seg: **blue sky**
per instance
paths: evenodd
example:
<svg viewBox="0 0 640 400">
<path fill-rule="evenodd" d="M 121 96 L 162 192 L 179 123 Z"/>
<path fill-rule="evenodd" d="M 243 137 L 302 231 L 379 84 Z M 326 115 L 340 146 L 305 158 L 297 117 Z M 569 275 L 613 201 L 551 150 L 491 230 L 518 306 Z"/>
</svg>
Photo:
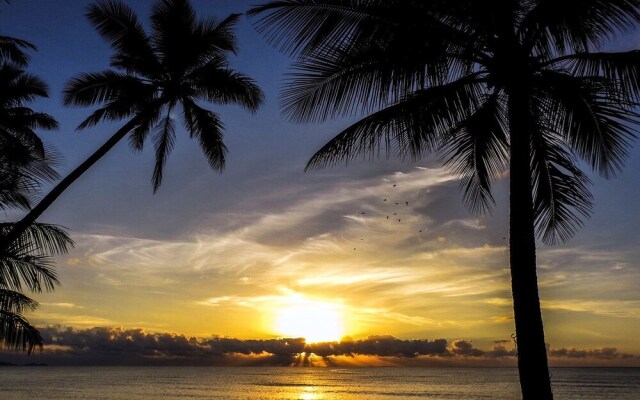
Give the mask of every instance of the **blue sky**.
<svg viewBox="0 0 640 400">
<path fill-rule="evenodd" d="M 244 17 L 237 27 L 240 54 L 232 59 L 233 67 L 255 79 L 267 95 L 265 104 L 254 116 L 237 107 L 216 107 L 226 126 L 225 141 L 230 150 L 226 170 L 221 174 L 212 172 L 195 144 L 182 134 L 167 164 L 163 185 L 156 195 L 152 195 L 153 144 L 137 155 L 123 142 L 69 189 L 41 220 L 68 226 L 78 246 L 57 262 L 62 286 L 52 293 L 35 296 L 42 306 L 29 318 L 42 326 L 56 324 L 82 329 L 98 326 L 114 326 L 202 336 L 213 334 L 241 338 L 271 338 L 284 334 L 273 329 L 273 317 L 291 301 L 324 302 L 339 310 L 346 320 L 345 333 L 355 337 L 386 333 L 402 338 L 470 340 L 487 349 L 495 341 L 508 339 L 513 331 L 506 252 L 507 220 L 506 179 L 495 185 L 497 204 L 494 215 L 476 218 L 465 211 L 455 177 L 440 169 L 437 158 L 407 164 L 394 160 L 365 161 L 304 174 L 305 162 L 321 145 L 351 121 L 347 119 L 313 125 L 294 125 L 279 114 L 278 91 L 291 61 L 268 45 Z M 593 176 L 596 210 L 571 242 L 550 248 L 540 243 L 538 257 L 547 339 L 553 347 L 592 349 L 612 347 L 640 355 L 640 249 L 640 150 L 636 143 L 622 175 L 609 181 Z M 42 133 L 43 138 L 63 155 L 62 175 L 80 162 L 109 137 L 118 125 L 102 125 L 77 133 L 74 128 L 91 110 L 62 107 L 61 92 L 66 80 L 78 73 L 107 69 L 109 49 L 82 15 L 89 1 L 53 1 L 15 0 L 11 6 L 0 2 L 0 34 L 23 38 L 39 46 L 29 69 L 49 82 L 51 98 L 34 103 L 34 108 L 54 115 L 62 123 L 59 131 Z M 244 12 L 257 1 L 193 1 L 200 16 L 224 17 L 232 12 Z M 633 34 L 609 46 L 620 50 L 637 47 L 640 41 Z M 127 1 L 145 21 L 152 1 Z"/>
</svg>

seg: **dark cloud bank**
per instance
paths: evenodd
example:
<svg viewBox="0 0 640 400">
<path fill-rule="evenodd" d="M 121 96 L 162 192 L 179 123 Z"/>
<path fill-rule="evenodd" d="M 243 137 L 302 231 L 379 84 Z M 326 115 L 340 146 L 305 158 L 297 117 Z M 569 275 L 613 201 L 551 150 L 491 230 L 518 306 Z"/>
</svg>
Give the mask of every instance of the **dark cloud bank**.
<svg viewBox="0 0 640 400">
<path fill-rule="evenodd" d="M 95 328 L 80 330 L 70 328 L 48 327 L 40 330 L 46 344 L 44 349 L 29 356 L 21 353 L 0 352 L 0 363 L 23 364 L 30 363 L 54 365 L 191 365 L 196 366 L 255 365 L 299 366 L 315 365 L 514 365 L 516 350 L 506 341 L 497 341 L 491 350 L 481 350 L 468 341 L 458 340 L 448 343 L 446 339 L 424 340 L 402 340 L 389 336 L 373 336 L 360 340 L 344 340 L 340 342 L 306 343 L 302 338 L 290 338 L 259 340 L 246 340 L 216 337 L 208 338 L 197 338 L 168 333 L 148 333 L 141 329 Z M 614 348 L 588 350 L 564 349 L 550 349 L 550 357 L 560 359 L 613 361 L 638 360 L 636 356 L 619 352 Z"/>
</svg>

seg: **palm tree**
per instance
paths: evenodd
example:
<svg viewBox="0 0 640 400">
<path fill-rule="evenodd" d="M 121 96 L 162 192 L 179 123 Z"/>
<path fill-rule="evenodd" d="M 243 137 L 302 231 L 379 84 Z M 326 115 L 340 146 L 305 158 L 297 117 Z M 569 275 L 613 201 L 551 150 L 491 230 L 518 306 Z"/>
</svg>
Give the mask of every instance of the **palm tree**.
<svg viewBox="0 0 640 400">
<path fill-rule="evenodd" d="M 606 178 L 615 175 L 622 166 L 639 117 L 636 106 L 640 92 L 640 52 L 601 52 L 603 42 L 619 32 L 633 29 L 640 20 L 640 0 L 507 0 L 499 1 L 445 0 L 282 0 L 255 7 L 248 13 L 261 16 L 256 25 L 269 41 L 297 58 L 295 69 L 283 92 L 284 112 L 296 122 L 322 121 L 339 115 L 367 114 L 364 118 L 339 133 L 312 157 L 306 169 L 320 168 L 359 157 L 394 156 L 414 160 L 436 151 L 446 166 L 460 176 L 465 202 L 473 212 L 490 212 L 493 202 L 490 185 L 507 170 L 510 177 L 510 261 L 520 380 L 524 399 L 552 399 L 537 281 L 536 264 L 536 234 L 549 245 L 569 239 L 592 209 L 589 178 L 578 168 L 581 159 Z"/>
<path fill-rule="evenodd" d="M 175 135 L 174 112 L 179 112 L 190 137 L 197 140 L 212 169 L 221 171 L 225 164 L 226 147 L 223 142 L 223 124 L 216 113 L 201 107 L 199 102 L 204 101 L 216 104 L 237 104 L 255 113 L 263 98 L 262 92 L 251 79 L 229 68 L 227 58 L 229 53 L 237 53 L 237 48 L 232 30 L 240 15 L 233 14 L 222 20 L 207 19 L 198 20 L 188 0 L 159 0 L 154 4 L 151 16 L 151 34 L 147 34 L 132 9 L 122 2 L 113 0 L 97 2 L 88 8 L 87 17 L 101 36 L 108 41 L 114 52 L 110 64 L 112 68 L 101 72 L 82 74 L 71 79 L 64 90 L 64 102 L 68 105 L 87 106 L 102 105 L 80 124 L 78 130 L 90 127 L 104 121 L 126 120 L 123 126 L 94 153 L 51 190 L 0 242 L 0 249 L 4 248 L 35 220 L 77 179 L 119 142 L 128 135 L 129 143 L 134 150 L 141 150 L 151 134 L 155 146 L 156 162 L 152 177 L 153 191 L 157 191 L 161 183 L 165 162 L 174 145 Z"/>
<path fill-rule="evenodd" d="M 0 37 L 0 210 L 15 209 L 30 209 L 31 199 L 44 182 L 59 178 L 52 166 L 56 161 L 50 149 L 46 149 L 35 130 L 39 129 L 54 130 L 58 125 L 54 118 L 47 114 L 35 111 L 27 107 L 28 103 L 38 98 L 48 97 L 48 86 L 38 77 L 23 70 L 30 58 L 24 50 L 36 48 L 30 43 L 10 37 Z M 32 292 L 51 291 L 58 282 L 50 255 L 66 252 L 73 243 L 64 228 L 45 224 L 31 224 L 0 253 L 0 349 L 21 350 L 30 353 L 36 346 L 42 347 L 43 341 L 38 331 L 23 315 L 26 310 L 35 310 L 38 303 L 21 293 L 24 286 Z M 6 234 L 13 224 L 0 223 L 0 235 Z"/>
</svg>

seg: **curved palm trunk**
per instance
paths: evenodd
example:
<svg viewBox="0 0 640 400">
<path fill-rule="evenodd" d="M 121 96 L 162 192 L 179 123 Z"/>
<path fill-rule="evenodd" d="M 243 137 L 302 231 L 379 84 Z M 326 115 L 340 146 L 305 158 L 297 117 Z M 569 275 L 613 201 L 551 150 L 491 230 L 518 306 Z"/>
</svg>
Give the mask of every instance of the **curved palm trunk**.
<svg viewBox="0 0 640 400">
<path fill-rule="evenodd" d="M 523 400 L 549 400 L 553 398 L 551 389 L 537 281 L 533 199 L 532 194 L 530 161 L 532 120 L 528 100 L 526 94 L 517 94 L 509 97 L 510 152 L 510 266 L 512 281 L 512 290 L 517 341 L 518 364 Z"/>
<path fill-rule="evenodd" d="M 15 223 L 11 231 L 5 236 L 0 239 L 0 253 L 4 252 L 9 246 L 14 241 L 23 234 L 26 229 L 39 218 L 44 211 L 48 209 L 63 192 L 74 182 L 109 151 L 136 125 L 136 119 L 130 121 L 121 128 L 96 151 L 62 180 L 21 220 Z"/>
</svg>

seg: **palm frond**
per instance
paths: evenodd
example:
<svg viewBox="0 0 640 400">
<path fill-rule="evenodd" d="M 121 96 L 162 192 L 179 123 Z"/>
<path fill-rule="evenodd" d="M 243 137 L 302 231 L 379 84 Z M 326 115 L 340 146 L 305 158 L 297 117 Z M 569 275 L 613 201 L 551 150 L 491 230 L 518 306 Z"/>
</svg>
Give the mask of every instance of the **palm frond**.
<svg viewBox="0 0 640 400">
<path fill-rule="evenodd" d="M 169 0 L 156 3 L 151 16 L 153 29 L 152 39 L 154 46 L 162 56 L 162 63 L 165 69 L 173 72 L 176 76 L 185 74 L 206 64 L 214 58 L 224 58 L 226 52 L 236 53 L 237 47 L 233 30 L 239 19 L 240 14 L 232 14 L 221 20 L 210 18 L 202 20 L 197 19 L 193 8 L 188 1 L 180 0 Z M 188 47 L 183 45 L 189 43 Z"/>
<path fill-rule="evenodd" d="M 129 117 L 135 111 L 131 109 L 136 106 L 124 101 L 114 101 L 109 103 L 104 107 L 95 110 L 84 120 L 80 123 L 76 129 L 79 131 L 98 124 L 104 121 L 117 121 L 123 118 Z"/>
<path fill-rule="evenodd" d="M 23 294 L 22 293 L 6 289 L 0 288 L 0 309 L 12 313 L 21 314 L 27 311 L 34 311 L 38 307 L 38 303 L 34 300 Z"/>
<path fill-rule="evenodd" d="M 75 244 L 69 236 L 67 229 L 61 226 L 43 223 L 34 223 L 28 227 L 12 246 L 13 248 L 20 249 L 18 254 L 26 255 L 25 250 L 32 254 L 44 255 L 55 254 L 65 254 Z M 0 233 L 5 234 L 12 228 L 13 223 L 0 223 Z"/>
<path fill-rule="evenodd" d="M 34 111 L 27 107 L 25 103 L 47 96 L 48 87 L 39 77 L 29 74 L 18 68 L 8 65 L 1 65 L 0 70 L 0 114 L 0 144 L 4 150 L 11 154 L 13 160 L 17 160 L 20 155 L 26 156 L 25 160 L 33 155 L 44 157 L 45 153 L 43 143 L 34 130 L 39 129 L 56 129 L 58 125 L 57 121 L 50 115 Z"/>
<path fill-rule="evenodd" d="M 6 182 L 9 180 L 4 177 L 0 178 L 0 210 L 5 210 L 11 208 L 17 208 L 27 210 L 31 207 L 30 193 L 22 188 L 16 190 L 16 185 L 12 182 Z"/>
<path fill-rule="evenodd" d="M 43 156 L 35 155 L 21 169 L 21 176 L 26 181 L 30 181 L 35 183 L 33 187 L 34 190 L 41 189 L 42 183 L 54 181 L 61 177 L 55 169 L 61 162 L 61 157 L 56 149 L 50 146 L 45 149 L 45 153 Z"/>
<path fill-rule="evenodd" d="M 558 65 L 569 71 L 574 76 L 586 78 L 591 77 L 603 77 L 612 82 L 612 88 L 620 87 L 623 91 L 623 95 L 635 100 L 636 102 L 640 101 L 640 50 L 636 50 L 625 52 L 608 52 L 580 53 L 550 61 L 549 63 Z"/>
<path fill-rule="evenodd" d="M 39 129 L 52 130 L 58 127 L 57 121 L 50 115 L 32 110 L 25 104 L 40 98 L 47 97 L 48 88 L 45 82 L 37 76 L 30 74 L 15 66 L 3 63 L 0 67 L 0 133 L 0 209 L 15 208 L 30 208 L 32 197 L 40 187 L 42 182 L 50 181 L 59 177 L 53 168 L 55 161 L 55 153 L 46 149 L 42 141 L 34 130 Z"/>
<path fill-rule="evenodd" d="M 444 137 L 465 120 L 482 103 L 483 83 L 472 75 L 446 85 L 432 87 L 414 92 L 401 101 L 395 104 L 364 118 L 341 132 L 312 156 L 305 169 L 317 169 L 343 161 L 348 162 L 358 157 L 379 157 L 382 153 L 388 157 L 392 155 L 402 159 L 410 158 L 416 159 L 437 149 Z"/>
<path fill-rule="evenodd" d="M 562 137 L 549 132 L 539 133 L 532 137 L 532 177 L 535 213 L 535 227 L 539 237 L 546 243 L 551 245 L 569 240 L 583 224 L 583 219 L 590 217 L 593 206 L 592 196 L 589 190 L 591 182 L 587 176 L 577 167 L 575 159 L 563 145 Z"/>
<path fill-rule="evenodd" d="M 392 1 L 322 0 L 298 0 L 294 1 L 275 1 L 251 10 L 249 15 L 259 15 L 258 28 L 268 39 L 277 42 L 281 41 L 285 48 L 297 55 L 298 59 L 282 93 L 284 113 L 296 122 L 317 122 L 339 116 L 373 112 L 396 102 L 413 91 L 429 86 L 449 82 L 472 72 L 471 66 L 478 57 L 474 37 L 448 24 L 437 12 L 446 8 L 437 2 L 426 7 L 421 2 Z"/>
<path fill-rule="evenodd" d="M 50 257 L 42 256 L 20 255 L 14 254 L 15 247 L 4 254 L 7 254 L 0 259 L 0 286 L 5 287 L 11 290 L 22 291 L 23 284 L 32 292 L 52 291 L 59 283 L 54 268 L 53 260 Z M 18 249 L 17 253 L 24 253 L 24 249 Z"/>
<path fill-rule="evenodd" d="M 45 158 L 45 148 L 42 141 L 35 131 L 27 126 L 22 126 L 17 122 L 25 120 L 21 118 L 14 119 L 10 117 L 3 121 L 7 124 L 0 124 L 0 146 L 5 153 L 2 158 L 6 162 L 12 162 L 14 166 L 20 165 L 25 166 L 28 162 Z"/>
<path fill-rule="evenodd" d="M 566 0 L 562 1 L 544 0 L 537 0 L 535 5 L 524 19 L 521 28 L 526 41 L 530 42 L 533 48 L 542 54 L 549 53 L 549 45 L 561 54 L 569 50 L 573 52 L 582 52 L 589 51 L 591 46 L 598 47 L 604 40 L 613 36 L 616 32 L 632 30 L 640 21 L 640 0 Z"/>
<path fill-rule="evenodd" d="M 221 51 L 237 54 L 237 47 L 236 38 L 233 30 L 241 18 L 241 14 L 232 14 L 221 20 L 211 18 L 205 19 L 199 22 L 195 30 L 196 36 L 200 36 L 208 38 L 213 47 Z"/>
<path fill-rule="evenodd" d="M 0 93 L 0 104 L 6 107 L 15 107 L 27 102 L 33 101 L 38 98 L 44 98 L 48 97 L 48 85 L 42 79 L 35 75 L 26 72 L 9 64 L 0 65 L 0 83 L 4 89 Z"/>
<path fill-rule="evenodd" d="M 33 138 L 37 136 L 33 130 L 37 129 L 52 130 L 58 129 L 59 125 L 53 116 L 45 113 L 35 112 L 33 110 L 26 107 L 15 107 L 8 110 L 8 118 L 1 123 L 0 124 L 3 128 L 21 136 L 28 136 Z"/>
<path fill-rule="evenodd" d="M 215 113 L 200 107 L 190 100 L 183 101 L 183 115 L 186 129 L 192 137 L 196 137 L 205 156 L 211 168 L 217 171 L 224 169 L 227 149 L 223 141 L 223 124 Z"/>
<path fill-rule="evenodd" d="M 5 146 L 0 145 L 0 209 L 15 208 L 21 208 L 26 209 L 30 208 L 32 196 L 41 188 L 41 184 L 58 178 L 58 175 L 52 167 L 52 162 L 49 157 L 43 157 L 30 151 L 23 152 L 23 147 Z M 6 141 L 0 140 L 1 144 Z"/>
<path fill-rule="evenodd" d="M 636 125 L 640 119 L 640 114 L 634 109 L 635 105 L 622 99 L 615 90 L 615 83 L 605 78 L 577 78 L 561 73 L 548 71 L 541 74 L 544 84 L 541 95 L 547 97 L 544 112 L 547 119 L 546 124 L 550 127 L 557 126 L 573 151 L 587 162 L 604 177 L 615 176 L 621 169 L 627 156 L 631 140 L 635 138 L 637 130 Z"/>
<path fill-rule="evenodd" d="M 31 203 L 29 194 L 22 191 L 16 191 L 12 184 L 9 189 L 6 189 L 7 185 L 6 186 L 3 178 L 0 182 L 0 210 L 5 210 L 9 208 L 17 208 L 27 210 L 31 208 Z"/>
<path fill-rule="evenodd" d="M 10 62 L 22 67 L 26 66 L 30 60 L 29 56 L 24 50 L 36 50 L 35 46 L 27 41 L 11 37 L 4 36 L 0 36 L 0 63 Z"/>
<path fill-rule="evenodd" d="M 129 146 L 135 151 L 140 151 L 144 148 L 144 143 L 150 131 L 158 124 L 163 108 L 164 99 L 160 98 L 155 102 L 153 102 L 146 107 L 145 110 L 141 110 L 136 113 L 136 126 L 131 131 L 129 137 Z"/>
<path fill-rule="evenodd" d="M 0 309 L 0 349 L 15 350 L 19 350 L 24 351 L 30 354 L 36 347 L 42 348 L 43 344 L 43 340 L 38 330 L 34 327 L 20 314 Z"/>
<path fill-rule="evenodd" d="M 490 211 L 494 203 L 491 188 L 492 181 L 500 177 L 503 172 L 507 170 L 509 159 L 508 142 L 506 133 L 505 108 L 500 98 L 499 93 L 495 93 L 476 109 L 474 113 L 464 120 L 452 134 L 445 137 L 440 149 L 445 162 L 445 166 L 452 170 L 456 175 L 460 176 L 465 202 L 470 211 L 475 214 L 482 214 Z"/>
<path fill-rule="evenodd" d="M 217 57 L 227 52 L 237 54 L 237 44 L 233 29 L 239 20 L 241 14 L 232 14 L 222 20 L 211 18 L 205 19 L 198 22 L 193 28 L 191 40 L 190 40 L 193 57 L 193 64 L 196 68 L 209 62 L 212 58 Z"/>
<path fill-rule="evenodd" d="M 155 3 L 152 9 L 151 18 L 152 32 L 151 37 L 152 45 L 162 56 L 161 62 L 166 72 L 170 72 L 176 74 L 182 74 L 198 59 L 200 48 L 195 53 L 191 45 L 185 46 L 185 43 L 189 43 L 193 37 L 194 29 L 198 23 L 195 12 L 191 4 L 186 0 L 163 0 Z"/>
<path fill-rule="evenodd" d="M 94 73 L 84 73 L 70 79 L 66 84 L 63 93 L 63 100 L 65 105 L 88 106 L 113 101 L 125 97 L 134 97 L 130 100 L 139 99 L 142 95 L 145 99 L 153 90 L 152 86 L 131 75 L 120 73 L 110 70 Z"/>
<path fill-rule="evenodd" d="M 92 4 L 88 7 L 86 15 L 98 32 L 110 45 L 115 51 L 111 59 L 111 65 L 117 68 L 121 68 L 128 72 L 139 73 L 148 76 L 156 74 L 160 71 L 159 63 L 142 25 L 133 11 L 129 6 L 121 1 L 107 0 Z"/>
<path fill-rule="evenodd" d="M 161 184 L 163 175 L 163 171 L 166 160 L 173 148 L 175 143 L 175 126 L 172 118 L 170 114 L 172 110 L 172 106 L 169 106 L 166 116 L 160 120 L 156 127 L 156 131 L 154 135 L 154 142 L 156 153 L 156 160 L 154 170 L 152 177 L 153 191 L 156 192 Z"/>
<path fill-rule="evenodd" d="M 65 100 L 71 104 L 84 105 L 103 102 L 104 106 L 93 111 L 76 129 L 80 130 L 95 125 L 103 121 L 116 121 L 143 113 L 142 109 L 147 108 L 149 104 L 158 104 L 158 96 L 157 89 L 152 85 L 141 81 L 134 77 L 113 73 L 118 76 L 113 80 L 103 80 L 99 77 L 94 81 L 86 75 L 78 76 L 69 82 L 65 90 Z"/>
<path fill-rule="evenodd" d="M 54 286 L 59 283 L 53 268 L 52 260 L 48 255 L 65 253 L 73 244 L 67 233 L 65 228 L 49 224 L 33 223 L 0 255 L 0 287 L 18 291 L 22 290 L 22 284 L 26 285 L 31 291 L 40 292 L 44 289 L 48 291 L 53 290 Z M 13 223 L 0 223 L 0 233 L 6 235 L 13 227 Z"/>
<path fill-rule="evenodd" d="M 398 1 L 366 0 L 325 0 L 321 1 L 296 0 L 272 1 L 266 4 L 254 7 L 247 14 L 253 16 L 261 15 L 256 24 L 257 30 L 265 36 L 269 42 L 283 51 L 292 55 L 309 53 L 323 47 L 327 43 L 336 43 L 341 44 L 353 40 L 355 35 L 365 31 L 370 34 L 375 31 L 376 27 L 382 25 L 385 21 L 384 17 L 393 14 L 393 9 L 397 10 Z"/>
<path fill-rule="evenodd" d="M 211 63 L 193 71 L 187 76 L 187 80 L 193 87 L 197 97 L 212 103 L 221 104 L 237 104 L 253 112 L 257 111 L 264 99 L 264 94 L 254 80 L 242 74 L 227 68 L 222 68 L 216 63 Z"/>
<path fill-rule="evenodd" d="M 373 111 L 392 104 L 413 91 L 421 89 L 426 85 L 428 72 L 435 70 L 433 80 L 442 80 L 435 77 L 448 76 L 446 67 L 439 68 L 431 63 L 439 56 L 432 48 L 421 49 L 402 46 L 406 51 L 399 54 L 394 51 L 399 49 L 394 43 L 387 48 L 375 43 L 368 47 L 349 51 L 336 50 L 331 55 L 309 56 L 296 63 L 282 93 L 282 107 L 286 116 L 296 122 L 318 122 L 335 117 Z"/>
</svg>

